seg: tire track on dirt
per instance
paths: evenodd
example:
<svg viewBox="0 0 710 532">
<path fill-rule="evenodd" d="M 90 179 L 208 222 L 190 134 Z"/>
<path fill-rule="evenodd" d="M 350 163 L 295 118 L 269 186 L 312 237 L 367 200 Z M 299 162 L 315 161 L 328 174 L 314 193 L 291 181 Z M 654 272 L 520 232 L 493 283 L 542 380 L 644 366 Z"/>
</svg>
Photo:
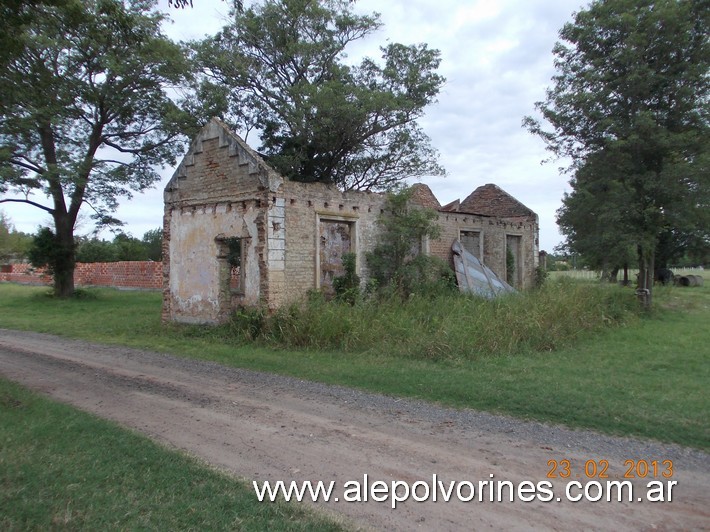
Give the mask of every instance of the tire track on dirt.
<svg viewBox="0 0 710 532">
<path fill-rule="evenodd" d="M 367 474 L 374 480 L 429 481 L 434 473 L 443 481 L 502 479 L 515 482 L 544 480 L 549 459 L 607 459 L 619 470 L 625 458 L 674 459 L 678 484 L 672 503 L 469 502 L 405 502 L 392 511 L 388 503 L 320 503 L 322 507 L 353 519 L 359 526 L 393 530 L 431 529 L 444 530 L 478 529 L 492 526 L 513 529 L 545 528 L 551 530 L 614 528 L 618 530 L 659 529 L 702 529 L 710 519 L 707 508 L 710 477 L 708 455 L 696 450 L 555 427 L 373 394 L 139 350 L 95 344 L 39 334 L 0 330 L 0 373 L 42 393 L 133 428 L 171 446 L 182 449 L 236 475 L 253 480 L 336 481 L 338 486 Z"/>
</svg>

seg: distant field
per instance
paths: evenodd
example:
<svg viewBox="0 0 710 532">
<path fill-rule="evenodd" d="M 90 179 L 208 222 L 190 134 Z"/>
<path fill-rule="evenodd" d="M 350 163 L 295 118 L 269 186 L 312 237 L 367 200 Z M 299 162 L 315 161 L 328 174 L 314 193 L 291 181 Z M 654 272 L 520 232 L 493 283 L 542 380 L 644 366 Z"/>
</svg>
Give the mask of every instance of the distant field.
<svg viewBox="0 0 710 532">
<path fill-rule="evenodd" d="M 554 279 L 556 278 L 567 277 L 577 279 L 599 280 L 601 272 L 590 270 L 569 270 L 567 271 L 555 271 L 549 272 L 550 278 Z M 678 269 L 670 268 L 676 276 L 688 275 L 686 274 L 700 275 L 706 278 L 706 282 L 710 281 L 710 272 L 701 268 L 688 268 Z M 628 275 L 630 280 L 635 280 L 639 270 L 637 269 L 628 269 Z M 620 271 L 618 277 L 620 281 L 623 277 L 623 271 Z"/>
</svg>

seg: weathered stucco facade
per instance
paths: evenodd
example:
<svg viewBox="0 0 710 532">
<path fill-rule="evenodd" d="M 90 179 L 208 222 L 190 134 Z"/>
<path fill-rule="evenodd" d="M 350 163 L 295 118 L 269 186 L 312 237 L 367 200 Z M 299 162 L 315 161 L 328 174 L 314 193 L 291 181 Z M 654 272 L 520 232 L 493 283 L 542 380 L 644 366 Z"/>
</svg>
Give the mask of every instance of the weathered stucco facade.
<svg viewBox="0 0 710 532">
<path fill-rule="evenodd" d="M 319 183 L 300 183 L 286 180 L 269 167 L 259 155 L 218 120 L 213 119 L 198 134 L 165 190 L 164 237 L 164 290 L 163 319 L 183 322 L 222 322 L 240 305 L 264 305 L 273 309 L 304 296 L 310 289 L 327 288 L 342 268 L 341 255 L 347 251 L 356 253 L 359 274 L 366 280 L 365 254 L 374 247 L 378 232 L 377 218 L 384 212 L 386 198 L 382 194 L 341 190 Z M 537 261 L 538 216 L 494 185 L 481 186 L 466 199 L 442 207 L 426 185 L 416 185 L 413 202 L 438 210 L 442 238 L 426 243 L 424 251 L 450 261 L 452 242 L 457 239 L 505 280 L 507 249 L 511 249 L 516 261 L 516 279 L 508 280 L 521 289 L 531 285 Z"/>
</svg>

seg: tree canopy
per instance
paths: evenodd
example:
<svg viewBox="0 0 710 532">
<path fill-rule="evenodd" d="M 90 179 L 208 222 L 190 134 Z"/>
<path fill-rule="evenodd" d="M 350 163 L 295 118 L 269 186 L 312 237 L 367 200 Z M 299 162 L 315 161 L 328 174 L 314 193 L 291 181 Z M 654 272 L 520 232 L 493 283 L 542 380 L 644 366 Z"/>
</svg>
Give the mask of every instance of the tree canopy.
<svg viewBox="0 0 710 532">
<path fill-rule="evenodd" d="M 0 202 L 24 202 L 50 214 L 54 221 L 54 252 L 55 291 L 59 296 L 73 293 L 74 229 L 80 209 L 88 204 L 99 223 L 114 221 L 110 216 L 120 197 L 130 197 L 133 191 L 142 191 L 160 179 L 155 165 L 173 164 L 181 146 L 177 139 L 187 132 L 182 114 L 166 92 L 168 88 L 183 83 L 189 67 L 182 49 L 162 35 L 159 27 L 163 15 L 153 10 L 153 1 L 139 0 L 126 4 L 119 0 L 68 0 L 60 2 L 37 3 L 33 13 L 22 27 L 23 50 L 7 58 L 7 65 L 0 72 L 0 161 Z M 35 195 L 44 196 L 50 201 L 44 202 Z"/>
<path fill-rule="evenodd" d="M 15 260 L 21 260 L 25 258 L 32 243 L 32 236 L 16 230 L 9 217 L 2 211 L 0 211 L 0 265 Z"/>
<path fill-rule="evenodd" d="M 423 116 L 425 107 L 434 101 L 444 81 L 436 72 L 440 62 L 439 52 L 424 45 L 388 44 L 381 48 L 381 61 L 365 58 L 358 65 L 347 64 L 345 52 L 348 45 L 368 36 L 382 26 L 377 15 L 356 15 L 345 0 L 266 0 L 262 3 L 232 12 L 232 22 L 215 36 L 195 45 L 196 55 L 205 73 L 198 93 L 204 105 L 201 111 L 205 116 L 215 114 L 241 131 L 260 131 L 263 150 L 273 166 L 293 180 L 333 183 L 344 189 L 385 190 L 408 177 L 444 174 L 437 162 L 438 155 L 416 121 Z"/>
<path fill-rule="evenodd" d="M 134 261 L 160 261 L 162 257 L 162 229 L 154 229 L 145 233 L 142 239 L 135 238 L 129 234 L 119 233 L 110 241 L 97 238 L 78 237 L 76 261 L 86 263 L 97 262 Z"/>
<path fill-rule="evenodd" d="M 535 105 L 552 129 L 547 129 L 538 121 L 529 117 L 523 122 L 531 132 L 540 136 L 555 155 L 572 158 L 572 189 L 559 214 L 563 229 L 576 250 L 592 246 L 599 254 L 616 252 L 613 242 L 636 248 L 641 270 L 641 287 L 650 289 L 655 255 L 662 235 L 668 231 L 702 233 L 698 236 L 710 245 L 709 111 L 708 104 L 710 46 L 707 36 L 710 14 L 705 0 L 596 0 L 563 27 L 553 51 L 557 73 L 545 99 Z"/>
<path fill-rule="evenodd" d="M 424 243 L 430 239 L 437 239 L 441 233 L 441 228 L 436 222 L 438 215 L 434 209 L 417 206 L 410 201 L 414 192 L 412 187 L 396 189 L 388 193 L 386 207 L 378 218 L 380 229 L 374 249 L 365 255 L 371 279 L 376 287 L 386 292 L 393 290 L 406 298 L 415 293 L 439 294 L 456 286 L 454 273 L 449 265 L 438 257 L 423 252 Z"/>
</svg>

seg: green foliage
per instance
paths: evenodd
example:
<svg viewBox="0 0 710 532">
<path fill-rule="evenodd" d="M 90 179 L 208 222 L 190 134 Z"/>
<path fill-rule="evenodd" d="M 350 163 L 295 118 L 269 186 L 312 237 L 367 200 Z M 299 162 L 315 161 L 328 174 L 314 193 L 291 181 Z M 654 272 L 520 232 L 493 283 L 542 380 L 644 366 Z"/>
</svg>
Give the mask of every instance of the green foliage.
<svg viewBox="0 0 710 532">
<path fill-rule="evenodd" d="M 638 308 L 633 292 L 614 287 L 562 281 L 547 283 L 538 290 L 488 300 L 460 294 L 452 290 L 414 292 L 404 301 L 396 291 L 388 296 L 350 301 L 327 301 L 319 294 L 269 315 L 263 312 L 240 311 L 229 327 L 243 339 L 277 347 L 334 350 L 349 352 L 375 351 L 406 358 L 471 360 L 526 352 L 555 350 L 574 343 L 582 334 L 632 322 L 636 319 Z"/>
<path fill-rule="evenodd" d="M 10 219 L 4 212 L 0 211 L 0 264 L 8 262 L 11 260 L 21 260 L 26 258 L 33 239 L 31 235 L 16 231 Z"/>
<path fill-rule="evenodd" d="M 72 292 L 74 229 L 80 209 L 85 204 L 90 204 L 98 221 L 106 221 L 121 197 L 131 197 L 132 192 L 145 190 L 159 180 L 158 166 L 175 163 L 175 155 L 183 149 L 177 138 L 186 132 L 184 116 L 167 93 L 167 88 L 183 85 L 190 68 L 182 49 L 164 36 L 159 28 L 164 17 L 154 10 L 151 2 L 123 2 L 119 0 L 35 2 L 32 12 L 17 29 L 23 50 L 8 55 L 0 74 L 0 190 L 12 192 L 53 217 L 58 253 L 66 253 L 62 261 L 55 261 L 55 290 L 59 296 Z M 47 196 L 47 205 L 35 199 L 34 194 Z"/>
<path fill-rule="evenodd" d="M 441 280 L 444 284 L 448 283 L 440 263 L 434 258 L 421 258 L 421 248 L 426 238 L 437 239 L 440 233 L 440 227 L 434 222 L 439 215 L 432 209 L 427 209 L 412 205 L 410 201 L 413 193 L 413 188 L 406 188 L 389 194 L 384 214 L 379 217 L 378 222 L 381 228 L 375 248 L 365 255 L 371 276 L 379 288 L 391 287 L 405 296 L 421 290 L 426 291 L 430 289 L 430 283 L 437 283 Z"/>
<path fill-rule="evenodd" d="M 224 239 L 227 246 L 227 254 L 226 258 L 229 265 L 233 268 L 241 267 L 242 251 L 242 243 L 241 238 L 233 237 Z"/>
<path fill-rule="evenodd" d="M 450 265 L 439 257 L 420 254 L 405 263 L 398 278 L 400 283 L 402 293 L 411 296 L 412 294 L 438 296 L 457 293 L 458 288 L 455 274 Z"/>
<path fill-rule="evenodd" d="M 355 253 L 346 253 L 342 255 L 342 260 L 344 271 L 344 275 L 333 278 L 333 288 L 335 292 L 336 299 L 353 305 L 357 302 L 361 295 L 360 290 L 360 278 L 356 272 L 356 261 L 357 257 Z"/>
<path fill-rule="evenodd" d="M 537 288 L 542 287 L 547 281 L 549 277 L 549 273 L 547 269 L 540 264 L 535 270 L 534 282 L 534 286 Z"/>
<path fill-rule="evenodd" d="M 511 286 L 515 286 L 516 272 L 516 267 L 514 254 L 510 248 L 506 246 L 506 280 Z"/>
<path fill-rule="evenodd" d="M 140 240 L 128 234 L 120 233 L 115 236 L 112 242 L 96 238 L 78 238 L 76 257 L 77 262 L 87 263 L 98 262 L 161 260 L 162 252 L 162 232 L 159 228 L 145 233 L 144 238 Z"/>
<path fill-rule="evenodd" d="M 74 260 L 74 251 L 73 247 L 67 249 L 57 237 L 51 229 L 46 227 L 40 227 L 34 237 L 31 245 L 28 251 L 28 257 L 32 265 L 39 268 L 47 268 L 48 273 L 53 275 L 59 271 L 66 271 L 69 266 L 64 262 L 68 260 Z"/>
<path fill-rule="evenodd" d="M 104 262 L 114 262 L 118 260 L 118 250 L 114 243 L 96 238 L 90 239 L 78 239 L 76 258 L 77 262 L 85 263 Z"/>
<path fill-rule="evenodd" d="M 162 261 L 162 246 L 163 232 L 161 228 L 158 228 L 147 231 L 143 236 L 142 241 L 145 247 L 148 260 L 158 262 Z"/>
<path fill-rule="evenodd" d="M 267 325 L 268 311 L 262 307 L 243 307 L 235 311 L 231 317 L 228 326 L 230 335 L 235 335 L 248 341 L 253 341 L 261 337 Z"/>
<path fill-rule="evenodd" d="M 143 261 L 148 259 L 147 250 L 144 242 L 134 237 L 123 233 L 120 233 L 114 237 L 113 243 L 117 250 L 117 260 L 122 261 Z"/>
<path fill-rule="evenodd" d="M 672 234 L 671 241 L 679 242 L 686 238 L 706 249 L 710 240 L 710 182 L 707 178 L 710 153 L 710 124 L 707 107 L 710 85 L 710 42 L 707 38 L 710 14 L 705 3 L 691 0 L 596 0 L 575 15 L 574 21 L 565 25 L 560 32 L 561 41 L 553 50 L 557 75 L 545 101 L 535 105 L 552 129 L 545 131 L 538 121 L 528 117 L 525 122 L 530 131 L 540 136 L 555 155 L 572 158 L 572 193 L 566 197 L 557 217 L 571 252 L 581 253 L 596 268 L 620 266 L 635 252 L 641 269 L 653 271 L 654 256 L 661 251 L 663 234 Z M 658 256 L 661 264 L 670 259 Z"/>
<path fill-rule="evenodd" d="M 417 298 L 421 318 L 414 329 L 408 318 L 396 319 L 396 309 L 402 315 L 402 299 L 391 299 L 389 307 L 380 307 L 359 330 L 360 305 L 332 304 L 325 317 L 330 336 L 355 324 L 351 338 L 369 334 L 373 348 L 356 354 L 325 350 L 287 349 L 264 334 L 256 342 L 246 341 L 228 325 L 216 327 L 160 323 L 161 293 L 140 291 L 90 290 L 99 296 L 92 301 L 45 298 L 45 288 L 0 284 L 0 327 L 33 330 L 96 341 L 157 350 L 231 366 L 273 372 L 311 380 L 440 403 L 614 433 L 642 436 L 707 449 L 710 445 L 707 418 L 710 398 L 706 392 L 710 377 L 706 354 L 710 336 L 710 285 L 690 290 L 665 286 L 657 291 L 658 310 L 635 320 L 633 309 L 624 321 L 605 319 L 604 303 L 618 309 L 634 300 L 631 290 L 581 281 L 560 284 L 552 281 L 542 291 L 532 291 L 505 303 L 522 300 L 517 319 L 541 337 L 559 341 L 562 330 L 570 331 L 569 346 L 553 352 L 527 353 L 524 344 L 510 356 L 494 356 L 484 353 L 469 362 L 447 338 L 453 329 L 458 337 L 472 333 L 471 322 L 478 323 L 478 307 L 464 307 L 450 314 L 450 299 Z M 450 327 L 430 336 L 440 345 L 440 359 L 412 358 L 426 353 L 406 352 L 425 325 L 433 329 L 442 322 Z M 484 333 L 491 322 L 495 327 L 487 338 L 491 342 L 506 342 L 518 323 L 493 323 L 489 312 L 477 325 Z M 274 333 L 288 333 L 301 306 L 282 310 L 287 322 L 271 321 Z M 301 342 L 309 346 L 308 329 L 319 332 L 316 316 L 304 321 Z M 527 313 L 525 297 L 533 293 L 550 291 L 534 307 L 534 313 Z M 479 339 L 473 334 L 462 342 L 471 351 Z M 326 310 L 321 295 L 310 300 L 309 305 Z M 407 346 L 398 346 L 396 336 L 407 339 Z M 543 307 L 547 307 L 547 319 L 541 320 Z M 385 325 L 375 318 L 382 312 Z M 489 302 L 483 309 L 499 308 Z M 269 341 L 272 348 L 259 346 Z M 393 344 L 400 350 L 388 351 Z"/>
<path fill-rule="evenodd" d="M 407 46 L 392 42 L 381 48 L 381 63 L 367 57 L 358 65 L 345 64 L 345 51 L 348 45 L 370 35 L 381 26 L 378 15 L 357 15 L 346 0 L 265 0 L 232 13 L 233 20 L 217 36 L 195 44 L 195 53 L 205 72 L 196 93 L 202 98 L 203 117 L 217 113 L 235 128 L 249 131 L 255 128 L 261 132 L 262 149 L 269 157 L 269 163 L 284 175 L 294 180 L 332 183 L 343 189 L 384 190 L 407 178 L 444 174 L 437 162 L 438 155 L 417 123 L 427 105 L 434 101 L 445 79 L 436 73 L 440 61 L 439 53 L 423 44 Z M 193 111 L 200 113 L 199 104 Z"/>
</svg>

